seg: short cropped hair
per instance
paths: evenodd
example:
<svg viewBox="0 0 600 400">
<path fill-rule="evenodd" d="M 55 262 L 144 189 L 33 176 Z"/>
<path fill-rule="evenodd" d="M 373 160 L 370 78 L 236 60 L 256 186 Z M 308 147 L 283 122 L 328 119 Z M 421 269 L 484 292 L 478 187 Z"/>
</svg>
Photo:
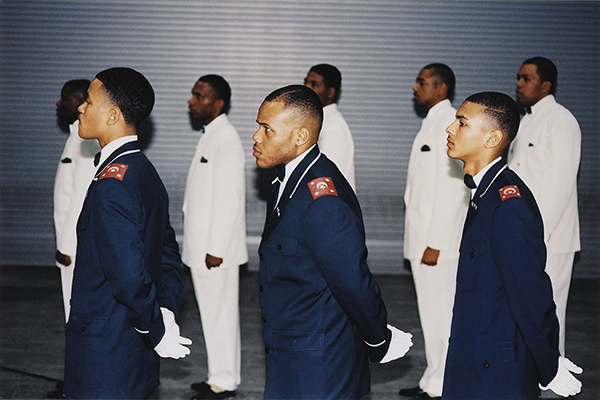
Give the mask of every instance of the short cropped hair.
<svg viewBox="0 0 600 400">
<path fill-rule="evenodd" d="M 78 94 L 82 95 L 84 99 L 87 95 L 87 91 L 91 82 L 87 79 L 77 79 L 75 80 L 71 80 L 66 82 L 62 87 L 68 92 L 74 94 Z"/>
<path fill-rule="evenodd" d="M 516 102 L 509 96 L 505 94 L 496 92 L 481 92 L 469 96 L 465 101 L 471 102 L 485 107 L 484 113 L 490 118 L 499 130 L 501 130 L 508 140 L 507 145 L 515 138 L 519 127 L 520 117 L 519 109 Z"/>
<path fill-rule="evenodd" d="M 440 63 L 432 63 L 427 65 L 422 69 L 431 71 L 432 75 L 436 77 L 442 83 L 446 84 L 447 88 L 446 96 L 450 101 L 454 101 L 456 79 L 454 74 L 451 68 L 444 64 Z"/>
<path fill-rule="evenodd" d="M 212 87 L 215 97 L 219 100 L 223 100 L 224 104 L 221 112 L 227 115 L 230 109 L 231 90 L 227 81 L 222 77 L 218 75 L 210 74 L 200 77 L 198 81 L 201 82 L 208 83 Z"/>
<path fill-rule="evenodd" d="M 101 81 L 107 94 L 113 103 L 120 109 L 125 121 L 127 125 L 133 126 L 137 129 L 142 121 L 149 116 L 153 108 L 155 100 L 155 95 L 152 86 L 142 74 L 130 68 L 110 68 L 97 74 L 96 78 Z"/>
<path fill-rule="evenodd" d="M 322 125 L 323 115 L 323 106 L 317 94 L 309 87 L 302 85 L 290 85 L 276 90 L 271 93 L 265 98 L 264 102 L 282 102 L 286 109 L 291 109 L 307 117 L 312 118 L 318 123 L 318 131 L 314 133 L 318 134 Z"/>
<path fill-rule="evenodd" d="M 323 77 L 323 80 L 327 88 L 335 88 L 335 95 L 332 100 L 333 103 L 337 103 L 341 95 L 341 83 L 342 79 L 340 71 L 334 66 L 329 64 L 319 64 L 312 67 L 308 72 L 313 72 Z"/>
<path fill-rule="evenodd" d="M 531 64 L 537 66 L 537 73 L 543 83 L 547 81 L 551 83 L 550 94 L 555 95 L 556 91 L 557 81 L 557 68 L 555 64 L 550 60 L 546 58 L 542 57 L 534 57 L 528 59 L 524 61 L 522 65 Z"/>
</svg>

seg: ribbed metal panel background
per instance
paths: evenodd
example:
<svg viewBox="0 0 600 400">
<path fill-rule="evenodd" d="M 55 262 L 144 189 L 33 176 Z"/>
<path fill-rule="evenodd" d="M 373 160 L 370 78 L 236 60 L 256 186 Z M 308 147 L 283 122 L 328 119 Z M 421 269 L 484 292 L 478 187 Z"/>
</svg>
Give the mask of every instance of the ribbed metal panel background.
<svg viewBox="0 0 600 400">
<path fill-rule="evenodd" d="M 147 130 L 152 138 L 145 152 L 155 164 L 170 193 L 172 224 L 181 233 L 181 205 L 187 171 L 198 137 L 189 126 L 186 104 L 192 85 L 201 74 L 219 73 L 229 81 L 233 92 L 230 119 L 239 132 L 247 150 L 247 212 L 249 241 L 254 249 L 264 222 L 264 202 L 258 198 L 257 173 L 251 151 L 257 109 L 264 97 L 275 88 L 292 83 L 301 83 L 310 65 L 323 62 L 335 64 L 343 74 L 343 94 L 339 105 L 355 137 L 357 189 L 364 213 L 373 270 L 398 273 L 402 257 L 403 196 L 409 151 L 421 121 L 412 111 L 411 88 L 420 67 L 433 61 L 450 64 L 457 77 L 456 107 L 466 96 L 481 90 L 495 90 L 514 95 L 515 75 L 523 59 L 539 54 L 551 58 L 559 68 L 558 100 L 573 112 L 583 128 L 583 150 L 580 177 L 580 204 L 583 252 L 575 274 L 597 276 L 600 272 L 594 253 L 600 243 L 599 176 L 599 106 L 600 2 L 440 1 L 173 1 L 169 0 L 79 1 L 29 1 L 3 0 L 0 9 L 0 264 L 51 265 L 54 248 L 52 217 L 52 188 L 57 162 L 66 138 L 55 125 L 54 106 L 64 81 L 92 76 L 101 70 L 113 66 L 129 66 L 144 72 L 156 90 L 157 102 Z"/>
</svg>

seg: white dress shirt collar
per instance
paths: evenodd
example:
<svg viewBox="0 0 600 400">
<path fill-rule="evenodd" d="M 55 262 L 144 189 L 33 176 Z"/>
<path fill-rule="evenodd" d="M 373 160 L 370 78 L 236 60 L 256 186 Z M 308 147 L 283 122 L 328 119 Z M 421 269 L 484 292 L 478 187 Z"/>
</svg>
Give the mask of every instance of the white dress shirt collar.
<svg viewBox="0 0 600 400">
<path fill-rule="evenodd" d="M 98 166 L 102 165 L 111 154 L 116 150 L 125 144 L 131 142 L 135 141 L 138 139 L 137 135 L 128 135 L 117 139 L 107 144 L 105 147 L 101 149 L 101 156 L 99 161 Z"/>
</svg>

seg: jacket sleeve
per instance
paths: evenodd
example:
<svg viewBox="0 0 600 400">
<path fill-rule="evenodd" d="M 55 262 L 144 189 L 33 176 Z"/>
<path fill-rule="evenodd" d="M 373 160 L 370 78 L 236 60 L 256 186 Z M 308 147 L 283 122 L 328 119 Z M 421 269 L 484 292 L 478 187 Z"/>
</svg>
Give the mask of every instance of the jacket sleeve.
<svg viewBox="0 0 600 400">
<path fill-rule="evenodd" d="M 345 313 L 357 327 L 364 341 L 370 344 L 369 357 L 374 362 L 379 361 L 388 350 L 391 333 L 387 328 L 387 312 L 380 293 L 380 289 L 369 270 L 366 262 L 367 252 L 362 225 L 357 217 L 343 200 L 335 196 L 324 196 L 311 203 L 304 216 L 304 236 L 312 256 L 317 266 L 321 271 L 334 297 Z"/>
<path fill-rule="evenodd" d="M 159 294 L 156 286 L 145 268 L 144 261 L 145 249 L 143 239 L 145 225 L 143 221 L 145 217 L 138 201 L 118 179 L 105 179 L 95 183 L 95 189 L 97 201 L 97 208 L 93 215 L 96 243 L 102 269 L 115 300 L 126 308 L 126 317 L 130 324 L 139 331 L 148 332 L 148 336 L 154 347 L 164 335 L 164 327 L 158 301 Z"/>
<path fill-rule="evenodd" d="M 513 198 L 502 202 L 495 211 L 492 219 L 491 242 L 492 255 L 502 281 L 510 312 L 526 344 L 532 355 L 540 377 L 540 383 L 545 386 L 553 379 L 556 373 L 559 354 L 558 347 L 558 322 L 555 312 L 550 279 L 545 272 L 546 251 L 543 239 L 543 230 L 541 221 L 530 207 L 521 199 Z"/>
<path fill-rule="evenodd" d="M 543 217 L 546 237 L 550 237 L 556 230 L 558 224 L 573 197 L 573 192 L 577 192 L 577 176 L 579 168 L 581 152 L 581 130 L 575 118 L 570 114 L 562 115 L 552 123 L 551 129 L 554 134 L 546 138 L 544 149 L 538 150 L 544 152 L 546 161 L 541 169 L 542 172 L 538 182 L 532 183 L 532 187 L 539 188 L 535 193 L 536 199 Z"/>
<path fill-rule="evenodd" d="M 173 312 L 177 317 L 178 308 L 182 300 L 185 283 L 185 279 L 180 255 L 179 248 L 173 228 L 168 224 L 166 228 L 163 250 L 161 282 L 161 288 L 159 296 L 159 301 L 160 307 L 165 307 Z"/>
<path fill-rule="evenodd" d="M 238 151 L 238 146 L 232 146 L 227 141 L 221 140 L 213 144 L 214 147 L 211 152 L 213 166 L 212 189 L 213 198 L 211 199 L 212 209 L 210 215 L 206 252 L 213 256 L 223 258 L 227 255 L 239 219 L 245 216 L 245 176 L 243 151 Z"/>
</svg>

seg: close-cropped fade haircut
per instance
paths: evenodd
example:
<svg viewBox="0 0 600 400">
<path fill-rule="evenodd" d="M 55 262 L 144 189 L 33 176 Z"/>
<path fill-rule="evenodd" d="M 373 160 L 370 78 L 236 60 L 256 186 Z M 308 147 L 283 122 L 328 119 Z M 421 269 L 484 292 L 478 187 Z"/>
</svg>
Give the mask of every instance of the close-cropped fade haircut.
<svg viewBox="0 0 600 400">
<path fill-rule="evenodd" d="M 323 77 L 323 82 L 327 88 L 332 88 L 335 90 L 335 94 L 332 100 L 332 103 L 337 103 L 341 95 L 341 85 L 342 79 L 340 71 L 335 66 L 328 64 L 320 64 L 312 66 L 309 72 L 313 72 Z"/>
<path fill-rule="evenodd" d="M 306 118 L 307 117 L 313 119 L 318 124 L 317 136 L 321 128 L 323 117 L 323 106 L 317 94 L 309 87 L 302 85 L 290 85 L 276 90 L 271 93 L 265 98 L 264 102 L 279 102 L 283 103 L 286 109 L 291 109 Z"/>
<path fill-rule="evenodd" d="M 515 101 L 509 96 L 505 94 L 497 92 L 482 92 L 471 95 L 464 102 L 470 102 L 481 105 L 485 108 L 484 114 L 490 119 L 497 129 L 503 132 L 507 139 L 507 146 L 515 137 L 519 128 L 520 118 L 519 110 Z"/>
<path fill-rule="evenodd" d="M 97 74 L 96 78 L 103 83 L 105 91 L 112 102 L 120 109 L 126 124 L 137 129 L 142 121 L 149 116 L 153 108 L 155 100 L 155 95 L 152 86 L 142 74 L 130 68 L 110 68 Z"/>
<path fill-rule="evenodd" d="M 447 91 L 446 96 L 450 101 L 454 101 L 456 79 L 454 74 L 451 68 L 444 64 L 440 63 L 432 63 L 427 65 L 422 69 L 431 71 L 432 75 L 436 77 L 439 81 L 439 83 L 444 83 L 447 87 Z"/>
<path fill-rule="evenodd" d="M 210 74 L 209 75 L 205 75 L 199 78 L 198 82 L 203 82 L 208 84 L 212 87 L 215 98 L 224 102 L 222 113 L 228 114 L 230 108 L 231 90 L 229 85 L 227 81 L 222 77 L 218 75 Z"/>
<path fill-rule="evenodd" d="M 553 95 L 557 94 L 556 93 L 557 79 L 557 68 L 555 64 L 550 60 L 544 57 L 534 57 L 528 59 L 524 61 L 522 65 L 530 64 L 537 66 L 537 73 L 539 77 L 542 82 L 551 82 L 551 87 L 549 93 Z"/>
<path fill-rule="evenodd" d="M 63 89 L 68 93 L 81 95 L 85 100 L 90 83 L 89 79 L 74 79 L 76 80 L 71 80 L 67 82 L 63 85 Z"/>
</svg>

